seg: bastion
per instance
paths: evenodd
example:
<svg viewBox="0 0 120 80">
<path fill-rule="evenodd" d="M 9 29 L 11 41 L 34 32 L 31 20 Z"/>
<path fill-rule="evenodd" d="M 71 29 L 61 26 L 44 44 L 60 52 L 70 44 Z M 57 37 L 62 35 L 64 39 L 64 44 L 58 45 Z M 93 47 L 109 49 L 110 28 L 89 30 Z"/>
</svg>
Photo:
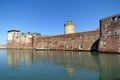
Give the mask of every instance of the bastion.
<svg viewBox="0 0 120 80">
<path fill-rule="evenodd" d="M 37 33 L 32 33 L 28 32 L 27 34 L 22 33 L 18 30 L 9 30 L 8 33 L 7 48 L 10 49 L 28 49 L 45 50 L 66 50 L 83 51 L 92 51 L 105 52 L 109 52 L 120 53 L 120 14 L 118 14 L 105 18 L 101 19 L 99 22 L 100 25 L 98 29 L 91 31 L 81 32 L 77 32 L 77 33 L 74 31 L 75 25 L 72 21 L 67 21 L 64 25 L 64 34 L 51 36 L 42 36 L 41 34 Z"/>
</svg>

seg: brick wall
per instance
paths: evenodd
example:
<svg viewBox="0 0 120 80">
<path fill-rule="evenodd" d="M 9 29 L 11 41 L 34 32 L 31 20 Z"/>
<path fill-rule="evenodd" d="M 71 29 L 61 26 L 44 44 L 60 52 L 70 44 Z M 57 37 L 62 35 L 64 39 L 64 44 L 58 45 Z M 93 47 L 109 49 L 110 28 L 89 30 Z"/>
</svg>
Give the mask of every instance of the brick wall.
<svg viewBox="0 0 120 80">
<path fill-rule="evenodd" d="M 92 50 L 90 49 L 95 50 L 97 50 L 96 47 L 91 47 L 95 45 L 93 45 L 99 38 L 99 30 L 95 30 L 97 31 L 91 31 L 78 33 L 68 34 L 60 35 L 52 36 L 42 37 L 42 36 L 38 38 L 37 45 L 36 43 L 36 48 L 41 48 L 59 50 Z"/>
<path fill-rule="evenodd" d="M 112 16 L 111 16 L 100 20 L 100 28 L 96 29 L 98 30 L 92 31 L 82 32 L 67 34 L 51 36 L 42 36 L 35 34 L 30 34 L 13 36 L 14 38 L 7 41 L 7 48 L 16 48 L 21 49 L 19 48 L 26 49 L 44 49 L 61 50 L 87 50 L 85 51 L 95 50 L 101 52 L 120 52 L 120 14 Z"/>
<path fill-rule="evenodd" d="M 101 29 L 100 32 L 101 32 L 100 39 L 99 48 L 99 52 L 120 52 L 120 14 L 112 16 L 111 16 L 100 20 L 100 26 L 101 24 L 100 29 Z"/>
</svg>

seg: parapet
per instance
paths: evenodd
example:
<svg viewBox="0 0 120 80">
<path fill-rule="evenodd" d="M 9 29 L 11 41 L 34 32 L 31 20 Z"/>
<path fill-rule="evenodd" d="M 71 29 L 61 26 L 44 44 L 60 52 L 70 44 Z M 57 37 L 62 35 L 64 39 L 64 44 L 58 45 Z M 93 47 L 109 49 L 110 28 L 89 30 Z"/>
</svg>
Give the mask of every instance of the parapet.
<svg viewBox="0 0 120 80">
<path fill-rule="evenodd" d="M 115 34 L 120 35 L 119 32 L 120 34 L 120 14 L 116 14 L 118 15 L 109 16 L 111 17 L 104 18 L 100 20 L 100 35 L 103 36 L 114 35 Z"/>
<path fill-rule="evenodd" d="M 118 15 L 115 15 L 101 19 L 101 21 L 100 19 L 101 23 L 108 23 L 109 25 L 113 22 L 120 20 L 120 14 L 116 14 Z"/>
</svg>

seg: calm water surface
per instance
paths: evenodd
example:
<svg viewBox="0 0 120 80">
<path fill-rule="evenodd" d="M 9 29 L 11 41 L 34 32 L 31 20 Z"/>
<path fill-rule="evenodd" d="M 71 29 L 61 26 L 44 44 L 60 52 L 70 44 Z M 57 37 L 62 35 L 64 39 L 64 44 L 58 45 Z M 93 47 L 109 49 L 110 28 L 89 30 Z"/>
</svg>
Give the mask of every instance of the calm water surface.
<svg viewBox="0 0 120 80">
<path fill-rule="evenodd" d="M 95 52 L 94 53 L 86 52 L 81 52 L 63 51 L 44 51 L 26 50 L 12 50 L 0 49 L 0 80 L 120 80 L 120 54 L 105 54 L 99 53 L 99 54 Z"/>
</svg>

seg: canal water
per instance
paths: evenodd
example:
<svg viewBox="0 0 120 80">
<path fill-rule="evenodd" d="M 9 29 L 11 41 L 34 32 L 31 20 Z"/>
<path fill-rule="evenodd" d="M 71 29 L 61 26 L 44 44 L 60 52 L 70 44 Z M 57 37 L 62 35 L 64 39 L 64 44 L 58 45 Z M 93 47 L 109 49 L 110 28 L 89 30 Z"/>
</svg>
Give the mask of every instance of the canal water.
<svg viewBox="0 0 120 80">
<path fill-rule="evenodd" d="M 0 49 L 0 80 L 120 80 L 120 54 L 99 53 L 95 52 L 84 52 L 66 51 L 44 51 L 26 50 L 14 50 Z"/>
</svg>

